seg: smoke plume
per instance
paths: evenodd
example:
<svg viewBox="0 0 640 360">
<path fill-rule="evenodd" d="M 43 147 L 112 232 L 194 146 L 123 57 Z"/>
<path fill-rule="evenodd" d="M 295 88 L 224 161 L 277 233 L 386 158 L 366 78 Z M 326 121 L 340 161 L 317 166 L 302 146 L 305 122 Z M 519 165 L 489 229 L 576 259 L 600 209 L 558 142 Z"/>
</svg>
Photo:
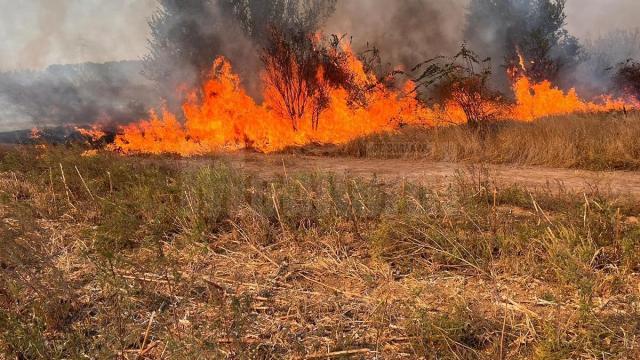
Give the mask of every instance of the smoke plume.
<svg viewBox="0 0 640 360">
<path fill-rule="evenodd" d="M 326 29 L 329 33 L 346 34 L 352 37 L 356 50 L 361 50 L 368 45 L 380 49 L 383 61 L 393 67 L 400 66 L 408 68 L 428 58 L 440 55 L 450 55 L 456 52 L 462 40 L 465 23 L 465 11 L 468 0 L 453 0 L 449 1 L 431 0 L 409 0 L 399 1 L 377 0 L 344 0 L 339 2 L 335 13 L 329 20 Z"/>
</svg>

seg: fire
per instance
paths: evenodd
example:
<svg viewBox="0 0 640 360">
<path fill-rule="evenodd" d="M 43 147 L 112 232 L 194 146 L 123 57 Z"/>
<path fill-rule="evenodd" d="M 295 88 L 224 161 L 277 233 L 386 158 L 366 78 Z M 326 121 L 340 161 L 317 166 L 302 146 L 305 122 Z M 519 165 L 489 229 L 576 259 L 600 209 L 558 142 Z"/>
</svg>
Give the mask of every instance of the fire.
<svg viewBox="0 0 640 360">
<path fill-rule="evenodd" d="M 519 61 L 519 65 L 521 70 L 526 73 L 526 68 L 524 56 L 522 55 L 520 51 L 517 52 L 517 53 Z"/>
<path fill-rule="evenodd" d="M 576 113 L 591 113 L 617 111 L 622 111 L 628 108 L 637 108 L 638 104 L 620 99 L 615 99 L 609 96 L 601 96 L 599 103 L 584 100 L 579 97 L 575 87 L 566 92 L 554 86 L 550 81 L 546 80 L 535 84 L 527 75 L 526 61 L 520 50 L 517 48 L 518 64 L 508 71 L 513 81 L 512 87 L 516 101 L 509 113 L 511 119 L 522 121 L 531 121 L 545 117 L 571 114 Z"/>
<path fill-rule="evenodd" d="M 37 140 L 42 138 L 42 132 L 37 128 L 35 127 L 30 130 L 29 138 L 33 140 Z"/>
<path fill-rule="evenodd" d="M 150 154 L 174 153 L 185 157 L 224 151 L 231 151 L 248 148 L 268 153 L 294 146 L 301 146 L 314 143 L 323 144 L 340 144 L 368 134 L 395 130 L 405 124 L 425 126 L 466 123 L 465 112 L 451 100 L 443 105 L 427 106 L 416 97 L 413 83 L 408 80 L 402 90 L 389 88 L 378 82 L 375 76 L 366 72 L 363 65 L 349 48 L 343 48 L 347 55 L 347 65 L 357 86 L 366 90 L 356 102 L 349 91 L 341 87 L 332 87 L 319 81 L 325 103 L 321 111 L 313 111 L 318 107 L 297 105 L 293 112 L 282 108 L 282 92 L 276 91 L 271 74 L 264 73 L 263 104 L 257 104 L 243 89 L 239 76 L 233 72 L 231 65 L 223 56 L 215 60 L 209 78 L 199 92 L 193 91 L 183 105 L 184 120 L 180 121 L 176 115 L 165 109 L 159 113 L 151 112 L 149 118 L 120 128 L 119 133 L 110 148 L 125 154 L 145 153 Z M 483 107 L 502 120 L 530 121 L 544 117 L 581 112 L 603 112 L 638 108 L 637 104 L 604 96 L 598 104 L 580 99 L 575 89 L 565 92 L 555 87 L 548 81 L 534 83 L 526 76 L 525 59 L 520 56 L 522 72 L 512 69 L 515 103 L 487 104 Z M 105 136 L 98 129 L 78 131 L 93 138 Z M 325 70 L 319 67 L 317 77 L 322 80 Z M 306 91 L 304 82 L 300 82 L 298 91 Z M 320 98 L 306 99 L 314 103 Z"/>
<path fill-rule="evenodd" d="M 90 128 L 88 129 L 76 127 L 73 129 L 81 135 L 94 142 L 96 142 L 103 138 L 107 135 L 105 131 L 98 125 L 94 125 Z"/>
<path fill-rule="evenodd" d="M 300 146 L 313 143 L 334 144 L 347 142 L 357 137 L 381 131 L 390 131 L 403 124 L 430 124 L 432 112 L 420 104 L 415 94 L 386 88 L 381 84 L 376 83 L 366 91 L 360 104 L 355 104 L 345 88 L 328 88 L 326 109 L 315 115 L 310 108 L 297 115 L 297 126 L 291 126 L 292 121 L 279 106 L 280 99 L 270 84 L 264 86 L 264 101 L 259 105 L 246 93 L 228 61 L 221 57 L 215 60 L 210 77 L 201 90 L 202 97 L 194 91 L 183 106 L 185 120 L 182 124 L 175 115 L 164 109 L 161 114 L 151 113 L 150 118 L 121 128 L 111 148 L 126 154 L 135 153 L 147 153 L 152 154 L 171 153 L 188 156 L 250 148 L 265 152 L 273 152 L 292 146 Z M 371 83 L 375 78 L 370 74 L 366 74 L 362 64 L 350 51 L 349 66 L 357 82 L 363 85 Z M 412 83 L 407 83 L 407 88 L 411 87 Z M 314 123 L 314 116 L 318 117 Z"/>
<path fill-rule="evenodd" d="M 540 118 L 575 113 L 588 113 L 618 111 L 622 111 L 628 109 L 636 108 L 637 104 L 621 99 L 614 99 L 610 97 L 603 96 L 600 103 L 591 102 L 583 100 L 579 97 L 575 89 L 570 89 L 567 93 L 555 87 L 548 81 L 544 81 L 540 83 L 532 83 L 530 79 L 523 76 L 516 80 L 513 86 L 513 90 L 516 98 L 516 103 L 511 112 L 512 118 L 516 120 L 525 121 L 532 121 Z"/>
</svg>

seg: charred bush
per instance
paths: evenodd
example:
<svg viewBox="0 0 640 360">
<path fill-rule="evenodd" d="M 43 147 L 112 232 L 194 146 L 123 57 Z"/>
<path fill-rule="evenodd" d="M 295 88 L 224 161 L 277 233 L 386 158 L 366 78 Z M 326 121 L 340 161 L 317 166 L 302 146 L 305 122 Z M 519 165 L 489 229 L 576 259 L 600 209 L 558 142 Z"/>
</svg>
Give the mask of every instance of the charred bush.
<svg viewBox="0 0 640 360">
<path fill-rule="evenodd" d="M 614 78 L 614 82 L 617 89 L 627 95 L 631 95 L 640 101 L 640 62 L 632 60 L 627 60 L 627 61 L 619 65 Z"/>
<path fill-rule="evenodd" d="M 491 68 L 491 59 L 482 59 L 463 43 L 459 52 L 448 61 L 443 62 L 443 57 L 430 59 L 414 67 L 410 72 L 414 73 L 420 71 L 417 77 L 412 78 L 418 87 L 429 91 L 436 100 L 441 103 L 451 102 L 460 107 L 466 116 L 468 126 L 475 129 L 494 120 L 497 116 L 500 109 L 501 93 L 490 88 L 489 81 L 492 73 Z"/>
</svg>

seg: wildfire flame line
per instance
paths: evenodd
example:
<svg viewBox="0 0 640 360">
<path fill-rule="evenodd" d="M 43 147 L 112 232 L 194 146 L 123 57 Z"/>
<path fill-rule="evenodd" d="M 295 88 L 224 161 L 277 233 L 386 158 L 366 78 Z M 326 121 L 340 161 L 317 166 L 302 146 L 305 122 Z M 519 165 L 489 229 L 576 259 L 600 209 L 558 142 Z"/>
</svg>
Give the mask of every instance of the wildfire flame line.
<svg viewBox="0 0 640 360">
<path fill-rule="evenodd" d="M 299 124 L 296 129 L 292 128 L 290 120 L 278 110 L 278 100 L 275 91 L 266 84 L 264 88 L 264 101 L 259 105 L 246 93 L 228 61 L 221 57 L 214 62 L 210 77 L 201 90 L 202 98 L 194 91 L 183 106 L 185 121 L 180 123 L 176 115 L 165 109 L 159 114 L 152 111 L 149 118 L 120 128 L 114 143 L 108 148 L 126 154 L 144 153 L 151 154 L 171 153 L 186 156 L 199 155 L 216 152 L 251 148 L 264 152 L 275 152 L 291 146 L 300 146 L 313 143 L 328 144 L 340 144 L 368 134 L 395 130 L 403 124 L 433 126 L 445 123 L 465 123 L 466 119 L 464 111 L 453 102 L 429 107 L 420 102 L 412 91 L 402 91 L 390 89 L 380 84 L 373 83 L 371 90 L 366 92 L 364 104 L 356 105 L 350 100 L 348 91 L 343 88 L 331 88 L 328 96 L 329 104 L 320 115 L 315 128 L 311 112 L 306 112 L 297 120 Z M 582 112 L 604 112 L 638 108 L 638 104 L 620 99 L 603 96 L 600 103 L 585 101 L 578 96 L 574 88 L 566 93 L 547 81 L 535 83 L 525 76 L 524 58 L 520 57 L 524 73 L 514 76 L 513 90 L 516 98 L 515 104 L 492 104 L 500 118 L 506 120 L 530 121 L 544 117 Z M 365 73 L 363 64 L 347 49 L 349 53 L 349 67 L 357 81 L 370 84 L 376 76 Z M 409 81 L 405 84 L 406 90 L 412 89 L 414 84 Z M 92 136 L 99 133 L 94 129 Z"/>
</svg>

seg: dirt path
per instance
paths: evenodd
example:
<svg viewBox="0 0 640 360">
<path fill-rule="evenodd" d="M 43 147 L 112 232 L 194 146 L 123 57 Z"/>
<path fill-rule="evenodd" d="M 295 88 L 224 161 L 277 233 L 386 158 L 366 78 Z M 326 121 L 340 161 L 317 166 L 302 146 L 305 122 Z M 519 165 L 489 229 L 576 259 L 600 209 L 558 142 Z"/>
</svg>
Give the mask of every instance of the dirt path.
<svg viewBox="0 0 640 360">
<path fill-rule="evenodd" d="M 284 173 L 293 174 L 303 171 L 318 171 L 366 177 L 376 176 L 385 181 L 391 181 L 403 179 L 433 185 L 446 185 L 454 181 L 460 172 L 469 173 L 471 166 L 467 164 L 435 162 L 430 161 L 394 159 L 387 160 L 287 155 L 268 156 L 252 154 L 231 155 L 227 158 L 236 166 L 268 176 L 273 176 Z M 605 172 L 537 167 L 521 167 L 501 165 L 486 165 L 490 178 L 497 183 L 503 185 L 517 184 L 531 188 L 540 188 L 549 186 L 556 189 L 565 188 L 571 191 L 581 192 L 596 189 L 607 193 L 640 198 L 640 172 L 629 172 L 625 171 Z"/>
</svg>

